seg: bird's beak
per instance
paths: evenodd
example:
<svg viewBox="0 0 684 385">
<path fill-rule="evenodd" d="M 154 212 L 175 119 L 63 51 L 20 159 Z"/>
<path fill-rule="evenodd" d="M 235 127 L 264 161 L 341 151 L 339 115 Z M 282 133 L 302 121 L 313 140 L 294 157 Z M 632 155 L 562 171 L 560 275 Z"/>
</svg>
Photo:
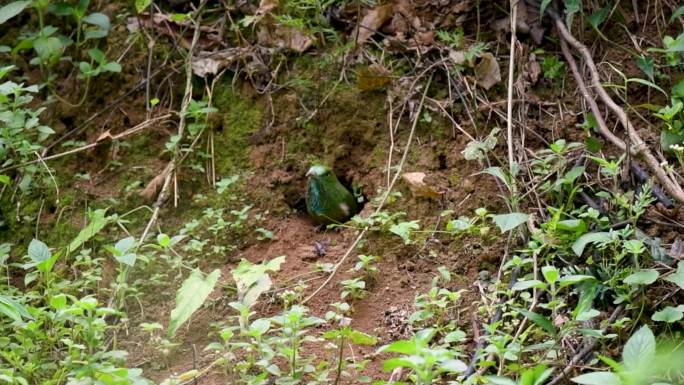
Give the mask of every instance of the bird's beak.
<svg viewBox="0 0 684 385">
<path fill-rule="evenodd" d="M 306 177 L 308 177 L 312 175 L 313 175 L 313 173 L 311 169 L 309 169 L 306 174 Z"/>
</svg>

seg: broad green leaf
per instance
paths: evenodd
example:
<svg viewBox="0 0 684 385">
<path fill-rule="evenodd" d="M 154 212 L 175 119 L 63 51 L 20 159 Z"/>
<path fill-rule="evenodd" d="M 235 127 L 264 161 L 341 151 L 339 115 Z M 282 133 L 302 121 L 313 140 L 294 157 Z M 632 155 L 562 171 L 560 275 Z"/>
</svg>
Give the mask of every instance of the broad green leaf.
<svg viewBox="0 0 684 385">
<path fill-rule="evenodd" d="M 64 309 L 67 305 L 67 296 L 64 294 L 59 294 L 50 298 L 49 305 L 56 310 L 60 310 Z"/>
<path fill-rule="evenodd" d="M 401 358 L 392 358 L 384 361 L 383 364 L 383 370 L 388 372 L 398 368 L 412 368 L 410 369 L 416 368 L 416 363 L 412 360 Z"/>
<path fill-rule="evenodd" d="M 656 270 L 652 269 L 648 269 L 646 270 L 642 270 L 631 274 L 624 279 L 624 283 L 631 285 L 649 285 L 656 281 L 659 276 L 659 274 Z"/>
<path fill-rule="evenodd" d="M 598 292 L 598 284 L 595 280 L 590 282 L 587 282 L 579 286 L 580 297 L 579 298 L 576 306 L 572 313 L 574 319 L 576 319 L 580 314 L 588 311 L 592 309 L 593 301 L 596 296 Z"/>
<path fill-rule="evenodd" d="M 98 233 L 108 224 L 113 221 L 113 217 L 106 217 L 106 209 L 97 209 L 97 210 L 89 212 L 89 223 L 85 228 L 81 230 L 77 236 L 70 244 L 67 253 L 68 254 L 76 250 Z"/>
<path fill-rule="evenodd" d="M 498 178 L 504 183 L 509 190 L 510 190 L 510 179 L 500 167 L 491 167 L 484 170 L 483 173 L 489 174 Z"/>
<path fill-rule="evenodd" d="M 528 220 L 528 214 L 522 213 L 510 213 L 506 214 L 495 215 L 491 217 L 495 223 L 500 229 L 502 233 L 509 231 L 515 228 L 524 223 Z"/>
<path fill-rule="evenodd" d="M 605 21 L 608 16 L 610 12 L 610 8 L 608 7 L 603 7 L 598 10 L 592 14 L 587 18 L 590 24 L 596 29 L 598 29 L 603 22 Z"/>
<path fill-rule="evenodd" d="M 654 321 L 673 323 L 678 321 L 684 318 L 684 314 L 680 309 L 668 306 L 662 310 L 654 313 L 651 318 Z"/>
<path fill-rule="evenodd" d="M 192 315 L 204 302 L 208 296 L 213 290 L 221 274 L 220 269 L 215 269 L 212 273 L 206 276 L 199 270 L 194 270 L 190 275 L 183 283 L 176 296 L 176 307 L 171 311 L 168 333 L 168 338 L 173 338 L 178 328 L 189 319 Z"/>
<path fill-rule="evenodd" d="M 135 5 L 137 13 L 141 13 L 151 4 L 152 0 L 135 0 Z"/>
<path fill-rule="evenodd" d="M 622 382 L 619 376 L 610 372 L 592 372 L 575 377 L 570 380 L 574 382 L 585 385 L 622 385 Z"/>
<path fill-rule="evenodd" d="M 51 253 L 48 247 L 45 243 L 41 241 L 33 238 L 29 245 L 28 250 L 28 254 L 31 259 L 35 264 L 39 264 L 47 260 L 51 257 Z"/>
<path fill-rule="evenodd" d="M 656 343 L 654 335 L 648 326 L 644 325 L 629 338 L 624 347 L 622 356 L 624 365 L 627 368 L 634 368 L 639 367 L 640 362 L 647 362 L 651 360 L 655 357 Z"/>
<path fill-rule="evenodd" d="M 380 349 L 381 352 L 390 352 L 403 354 L 407 355 L 411 355 L 415 353 L 417 348 L 414 340 L 400 340 L 385 346 Z"/>
<path fill-rule="evenodd" d="M 278 271 L 281 265 L 285 260 L 285 256 L 281 256 L 260 264 L 254 264 L 244 259 L 239 263 L 238 267 L 232 270 L 231 274 L 237 286 L 238 298 L 243 304 L 250 306 L 255 303 L 259 295 L 270 288 L 271 284 L 271 280 L 266 273 L 270 271 Z"/>
<path fill-rule="evenodd" d="M 83 18 L 83 22 L 88 23 L 86 24 L 94 25 L 104 30 L 110 30 L 110 20 L 108 16 L 102 13 L 93 13 L 88 15 Z"/>
<path fill-rule="evenodd" d="M 352 330 L 349 335 L 349 338 L 354 345 L 360 345 L 371 346 L 377 344 L 377 338 L 373 336 L 356 330 Z"/>
<path fill-rule="evenodd" d="M 568 275 L 560 278 L 559 284 L 560 288 L 568 286 L 573 285 L 580 282 L 590 280 L 595 280 L 595 277 L 587 275 Z"/>
<path fill-rule="evenodd" d="M 683 5 L 679 7 L 674 11 L 669 20 L 669 23 L 672 23 L 675 19 L 684 15 L 684 5 Z"/>
<path fill-rule="evenodd" d="M 540 19 L 543 19 L 544 14 L 551 2 L 551 0 L 542 0 L 540 6 L 540 10 L 539 15 L 540 13 Z"/>
<path fill-rule="evenodd" d="M 655 74 L 654 61 L 653 57 L 649 56 L 642 55 L 636 59 L 636 64 L 639 69 L 646 74 L 649 80 L 653 81 Z"/>
<path fill-rule="evenodd" d="M 88 55 L 89 55 L 91 59 L 98 63 L 103 63 L 106 59 L 105 54 L 100 50 L 96 48 L 91 48 L 93 49 L 88 50 Z"/>
<path fill-rule="evenodd" d="M 684 289 L 684 261 L 679 261 L 678 264 L 677 271 L 665 277 L 664 280 L 674 283 L 679 286 L 683 291 Z"/>
<path fill-rule="evenodd" d="M 468 367 L 463 361 L 456 359 L 450 359 L 443 362 L 439 365 L 439 369 L 445 372 L 454 373 L 461 373 L 466 371 Z"/>
<path fill-rule="evenodd" d="M 507 377 L 497 376 L 486 376 L 485 379 L 486 380 L 485 384 L 500 385 L 518 385 L 518 383 L 511 379 Z M 548 3 L 551 0 L 543 0 Z"/>
<path fill-rule="evenodd" d="M 586 246 L 591 243 L 603 242 L 607 242 L 611 240 L 611 234 L 608 232 L 595 232 L 589 233 L 583 235 L 574 242 L 572 246 L 572 250 L 574 251 L 577 256 L 581 256 Z"/>
<path fill-rule="evenodd" d="M 553 266 L 546 265 L 541 268 L 541 270 L 543 275 L 548 284 L 554 284 L 558 279 L 560 272 Z"/>
<path fill-rule="evenodd" d="M 526 290 L 532 288 L 537 288 L 542 289 L 546 287 L 546 285 L 542 282 L 538 280 L 532 279 L 533 280 L 519 281 L 518 281 L 513 285 L 512 290 L 517 291 Z"/>
<path fill-rule="evenodd" d="M 588 227 L 586 222 L 581 219 L 565 219 L 556 223 L 556 230 L 570 231 L 574 233 L 584 234 L 587 230 Z"/>
<path fill-rule="evenodd" d="M 10 185 L 11 180 L 9 176 L 0 174 L 0 184 L 9 185 Z"/>
<path fill-rule="evenodd" d="M 522 314 L 551 335 L 554 336 L 557 334 L 556 330 L 551 321 L 547 318 L 537 313 L 529 311 L 525 309 L 513 307 L 514 310 Z"/>
<path fill-rule="evenodd" d="M 392 225 L 389 229 L 390 232 L 399 236 L 403 239 L 405 245 L 411 244 L 411 235 L 413 230 L 420 230 L 420 226 L 417 219 L 412 221 L 402 222 Z"/>
<path fill-rule="evenodd" d="M 22 12 L 23 10 L 31 4 L 31 1 L 16 1 L 9 3 L 0 8 L 0 25 L 4 24 L 6 21 Z"/>
<path fill-rule="evenodd" d="M 12 298 L 8 296 L 4 295 L 0 295 L 0 314 L 3 314 L 8 317 L 17 322 L 22 320 L 22 318 L 33 319 L 33 318 L 28 312 L 23 305 Z"/>
</svg>

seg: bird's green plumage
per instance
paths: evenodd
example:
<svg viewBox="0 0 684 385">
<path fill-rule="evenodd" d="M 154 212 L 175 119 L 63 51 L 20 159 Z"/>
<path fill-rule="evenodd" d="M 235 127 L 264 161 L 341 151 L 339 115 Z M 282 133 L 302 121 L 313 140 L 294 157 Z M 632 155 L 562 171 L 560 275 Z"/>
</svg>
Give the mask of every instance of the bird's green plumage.
<svg viewBox="0 0 684 385">
<path fill-rule="evenodd" d="M 306 199 L 307 212 L 316 223 L 320 224 L 343 223 L 357 213 L 357 203 L 355 198 L 339 181 L 334 173 L 327 167 L 320 165 L 315 165 L 308 171 L 309 178 Z"/>
</svg>

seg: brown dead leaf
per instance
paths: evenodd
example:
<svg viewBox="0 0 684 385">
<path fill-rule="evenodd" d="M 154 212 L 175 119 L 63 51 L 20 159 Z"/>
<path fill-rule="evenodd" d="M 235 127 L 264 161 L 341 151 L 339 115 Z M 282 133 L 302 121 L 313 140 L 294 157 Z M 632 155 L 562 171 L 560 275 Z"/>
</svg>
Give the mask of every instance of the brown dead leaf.
<svg viewBox="0 0 684 385">
<path fill-rule="evenodd" d="M 427 174 L 420 172 L 411 172 L 402 174 L 402 178 L 406 181 L 413 195 L 417 197 L 423 197 L 433 199 L 439 198 L 442 193 L 438 191 L 432 186 L 426 184 L 424 180 Z"/>
<path fill-rule="evenodd" d="M 477 84 L 487 90 L 502 80 L 499 66 L 497 61 L 493 54 L 487 52 L 480 55 L 480 62 L 475 66 L 474 71 L 476 76 Z"/>
<path fill-rule="evenodd" d="M 162 172 L 153 178 L 139 194 L 143 198 L 149 201 L 153 201 L 157 193 L 164 183 L 166 177 L 171 170 L 171 163 L 169 163 Z"/>
<path fill-rule="evenodd" d="M 369 11 L 363 18 L 352 36 L 356 36 L 357 38 L 356 42 L 359 46 L 363 44 L 391 18 L 393 14 L 394 5 L 390 3 L 390 4 L 381 5 Z"/>
<path fill-rule="evenodd" d="M 234 63 L 247 57 L 253 53 L 250 48 L 235 47 L 213 52 L 203 51 L 200 52 L 192 58 L 191 65 L 194 74 L 201 77 L 218 74 L 222 69 Z"/>
<path fill-rule="evenodd" d="M 105 140 L 110 140 L 114 139 L 110 131 L 112 130 L 106 130 L 106 131 L 99 135 L 97 139 L 96 138 L 96 142 L 99 142 Z"/>
<path fill-rule="evenodd" d="M 370 91 L 382 89 L 391 82 L 391 73 L 383 66 L 379 64 L 373 64 L 369 66 L 361 69 L 357 73 L 357 87 L 363 91 Z"/>
<path fill-rule="evenodd" d="M 269 13 L 273 10 L 277 8 L 279 4 L 279 0 L 261 0 L 259 7 L 256 12 L 255 15 L 257 16 L 261 16 L 265 15 Z"/>
<path fill-rule="evenodd" d="M 314 39 L 301 30 L 293 27 L 277 25 L 271 26 L 264 25 L 257 33 L 259 44 L 268 47 L 274 47 L 301 53 L 309 49 L 314 44 Z"/>
</svg>

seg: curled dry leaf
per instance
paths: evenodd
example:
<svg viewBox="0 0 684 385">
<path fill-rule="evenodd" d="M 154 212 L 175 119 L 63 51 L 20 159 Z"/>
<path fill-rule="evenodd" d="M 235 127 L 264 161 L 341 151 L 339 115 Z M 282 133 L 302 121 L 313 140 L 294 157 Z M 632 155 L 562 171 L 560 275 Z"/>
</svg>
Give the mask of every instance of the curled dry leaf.
<svg viewBox="0 0 684 385">
<path fill-rule="evenodd" d="M 494 85 L 501 81 L 501 76 L 499 64 L 493 54 L 486 52 L 480 56 L 480 62 L 475 66 L 474 70 L 476 77 L 477 84 L 486 90 L 490 89 Z"/>
<path fill-rule="evenodd" d="M 218 74 L 222 69 L 238 61 L 243 59 L 252 54 L 252 50 L 248 48 L 235 47 L 213 52 L 203 51 L 194 56 L 191 62 L 192 69 L 194 74 L 201 77 Z"/>
<path fill-rule="evenodd" d="M 385 24 L 393 15 L 394 5 L 390 3 L 390 4 L 381 5 L 369 11 L 363 18 L 352 36 L 357 38 L 356 42 L 359 46 L 363 44 Z"/>
<path fill-rule="evenodd" d="M 435 187 L 428 185 L 424 180 L 427 174 L 420 172 L 411 172 L 402 174 L 402 178 L 406 181 L 413 195 L 417 197 L 424 197 L 432 199 L 440 198 L 438 197 L 443 193 L 438 191 Z"/>
<path fill-rule="evenodd" d="M 162 172 L 153 178 L 139 194 L 143 198 L 149 201 L 153 200 L 164 183 L 166 177 L 171 170 L 171 163 L 169 163 Z"/>
</svg>

